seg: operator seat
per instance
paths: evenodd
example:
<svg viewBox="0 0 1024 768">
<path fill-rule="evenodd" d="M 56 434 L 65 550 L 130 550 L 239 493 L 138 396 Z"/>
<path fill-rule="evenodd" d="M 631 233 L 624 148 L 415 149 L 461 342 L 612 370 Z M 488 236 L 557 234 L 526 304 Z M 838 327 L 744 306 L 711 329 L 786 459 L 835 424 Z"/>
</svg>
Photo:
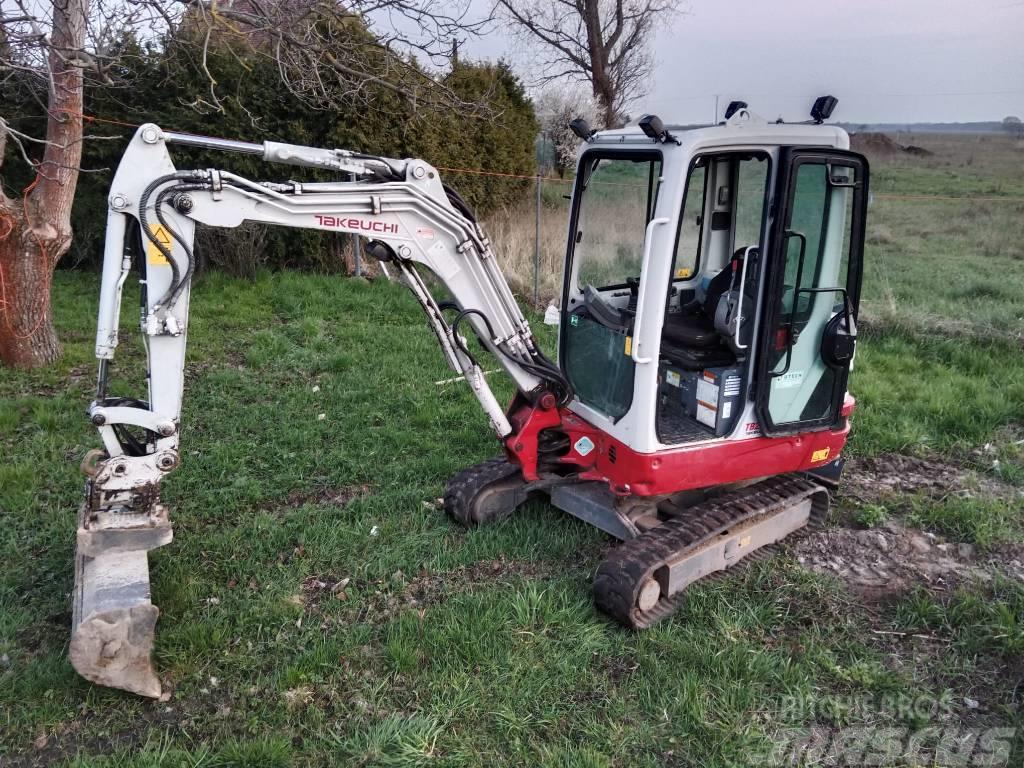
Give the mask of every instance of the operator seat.
<svg viewBox="0 0 1024 768">
<path fill-rule="evenodd" d="M 747 248 L 736 250 L 733 260 L 708 283 L 703 300 L 694 301 L 684 306 L 677 312 L 666 314 L 662 334 L 662 354 L 686 370 L 698 370 L 709 367 L 728 366 L 736 363 L 737 357 L 715 326 L 715 318 L 724 295 L 732 289 L 743 267 L 743 259 Z M 750 294 L 752 283 L 746 287 L 745 293 Z"/>
<path fill-rule="evenodd" d="M 679 312 L 667 314 L 663 328 L 663 337 L 673 343 L 684 347 L 704 349 L 719 346 L 722 340 L 714 325 L 714 319 L 720 299 L 725 292 L 729 290 L 733 280 L 734 265 L 737 270 L 742 268 L 742 250 L 738 262 L 736 257 L 709 282 L 703 301 L 696 301 L 681 308 Z"/>
</svg>

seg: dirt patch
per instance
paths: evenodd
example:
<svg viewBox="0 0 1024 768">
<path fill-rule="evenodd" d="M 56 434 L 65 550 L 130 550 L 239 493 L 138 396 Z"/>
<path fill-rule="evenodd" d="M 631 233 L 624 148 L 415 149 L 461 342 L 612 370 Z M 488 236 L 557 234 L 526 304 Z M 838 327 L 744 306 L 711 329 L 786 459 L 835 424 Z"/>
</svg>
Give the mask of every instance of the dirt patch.
<svg viewBox="0 0 1024 768">
<path fill-rule="evenodd" d="M 425 610 L 450 598 L 454 595 L 472 592 L 482 587 L 492 587 L 515 578 L 542 579 L 567 572 L 564 566 L 550 563 L 511 560 L 503 557 L 491 560 L 485 560 L 444 572 L 421 572 L 411 579 L 399 570 L 387 579 L 359 580 L 329 575 L 311 576 L 304 581 L 302 595 L 307 611 L 320 614 L 329 599 L 352 604 L 352 608 L 339 619 L 345 623 L 384 623 L 409 610 Z M 362 599 L 353 599 L 356 594 Z"/>
<path fill-rule="evenodd" d="M 889 156 L 900 153 L 902 146 L 886 134 L 874 132 L 859 132 L 850 136 L 851 149 L 863 153 L 868 153 L 878 156 Z"/>
<path fill-rule="evenodd" d="M 850 459 L 845 469 L 840 490 L 840 497 L 864 504 L 876 503 L 900 495 L 924 495 L 936 499 L 955 497 L 971 498 L 977 496 L 1010 500 L 1023 498 L 1022 490 L 964 467 L 936 459 L 927 459 L 895 454 L 887 454 L 875 457 Z"/>
<path fill-rule="evenodd" d="M 950 591 L 965 582 L 989 582 L 998 574 L 1024 581 L 1024 553 L 1021 548 L 1005 547 L 981 555 L 973 545 L 948 541 L 937 535 L 905 527 L 896 521 L 890 521 L 878 529 L 858 530 L 842 527 L 829 528 L 815 532 L 795 543 L 793 551 L 799 562 L 811 570 L 838 576 L 853 592 L 872 598 L 883 598 L 902 593 L 918 586 L 937 591 Z"/>
<path fill-rule="evenodd" d="M 370 494 L 371 488 L 368 484 L 358 484 L 354 485 L 324 487 L 311 489 L 298 489 L 289 493 L 282 506 L 295 508 L 308 504 L 343 506 L 357 499 L 364 498 Z"/>
</svg>

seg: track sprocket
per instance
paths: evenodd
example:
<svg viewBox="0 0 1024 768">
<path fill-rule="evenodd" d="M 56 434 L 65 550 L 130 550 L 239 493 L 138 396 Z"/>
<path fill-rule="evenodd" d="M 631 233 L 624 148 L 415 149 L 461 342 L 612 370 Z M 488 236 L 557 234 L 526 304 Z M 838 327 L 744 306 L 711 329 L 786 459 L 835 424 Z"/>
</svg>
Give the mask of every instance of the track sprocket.
<svg viewBox="0 0 1024 768">
<path fill-rule="evenodd" d="M 444 507 L 448 514 L 461 525 L 468 527 L 490 523 L 506 518 L 521 504 L 527 500 L 529 493 L 519 467 L 510 463 L 504 457 L 486 461 L 464 469 L 449 480 L 444 497 Z"/>
</svg>

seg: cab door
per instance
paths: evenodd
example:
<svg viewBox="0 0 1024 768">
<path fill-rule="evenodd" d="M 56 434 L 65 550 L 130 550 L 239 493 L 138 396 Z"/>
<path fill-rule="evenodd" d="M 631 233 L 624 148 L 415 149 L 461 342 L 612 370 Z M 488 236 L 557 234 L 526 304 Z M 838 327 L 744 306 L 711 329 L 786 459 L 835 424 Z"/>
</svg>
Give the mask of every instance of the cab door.
<svg viewBox="0 0 1024 768">
<path fill-rule="evenodd" d="M 654 217 L 659 197 L 663 160 L 661 151 L 601 147 L 587 150 L 579 160 L 570 224 L 570 233 L 562 294 L 563 302 L 558 359 L 580 402 L 616 424 L 632 407 L 636 374 L 634 341 L 640 286 L 645 278 L 653 231 L 668 220 Z"/>
<path fill-rule="evenodd" d="M 774 219 L 757 365 L 757 406 L 762 432 L 767 435 L 782 435 L 833 428 L 838 423 L 856 343 L 868 184 L 868 165 L 862 156 L 847 151 L 785 148 L 781 151 L 779 181 L 775 199 L 779 207 Z"/>
</svg>

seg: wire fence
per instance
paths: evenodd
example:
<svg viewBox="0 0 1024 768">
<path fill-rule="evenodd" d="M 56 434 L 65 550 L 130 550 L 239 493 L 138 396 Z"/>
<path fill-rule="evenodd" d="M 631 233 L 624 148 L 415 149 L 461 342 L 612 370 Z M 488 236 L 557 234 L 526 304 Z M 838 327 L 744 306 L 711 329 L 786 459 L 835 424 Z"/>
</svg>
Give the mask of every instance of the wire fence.
<svg viewBox="0 0 1024 768">
<path fill-rule="evenodd" d="M 513 186 L 498 197 L 519 201 L 487 213 L 483 222 L 515 291 L 538 307 L 555 298 L 560 291 L 563 265 L 568 239 L 567 227 L 571 193 L 576 180 L 570 172 L 561 177 L 548 167 L 535 174 L 513 173 L 473 168 L 437 166 L 455 188 L 459 187 L 458 177 L 490 177 L 495 184 Z M 892 192 L 873 192 L 870 204 L 884 214 L 886 207 L 904 202 L 909 203 L 968 206 L 984 204 L 1016 204 L 1024 206 L 1024 196 L 1011 194 L 904 194 Z M 360 236 L 352 235 L 344 250 L 349 251 L 350 267 L 356 275 L 363 275 L 368 266 L 361 257 Z M 65 110 L 69 114 L 80 117 L 87 123 L 102 123 L 128 128 L 138 128 L 136 124 Z M 637 187 L 633 184 L 595 179 L 591 184 L 611 187 Z M 927 215 L 933 218 L 949 218 L 937 210 Z"/>
<path fill-rule="evenodd" d="M 484 224 L 515 291 L 539 308 L 560 294 L 564 258 L 568 242 L 568 223 L 570 211 L 570 197 L 576 180 L 572 175 L 561 178 L 551 174 L 523 175 L 502 173 L 493 175 L 530 183 L 530 189 L 523 191 L 521 205 L 508 209 L 500 209 L 485 217 Z M 884 230 L 898 226 L 889 222 L 900 204 L 914 205 L 918 230 L 939 229 L 954 218 L 967 220 L 967 229 L 981 226 L 972 215 L 982 205 L 1008 206 L 1006 213 L 1014 211 L 1014 203 L 1024 214 L 1024 195 L 969 194 L 957 195 L 935 194 L 903 194 L 891 192 L 871 192 L 869 196 L 869 248 L 875 247 L 887 237 Z M 457 189 L 460 174 L 492 174 L 476 169 L 444 168 L 439 170 L 452 177 L 450 181 Z M 625 227 L 634 222 L 623 221 Z M 877 237 L 871 238 L 873 227 Z"/>
</svg>

